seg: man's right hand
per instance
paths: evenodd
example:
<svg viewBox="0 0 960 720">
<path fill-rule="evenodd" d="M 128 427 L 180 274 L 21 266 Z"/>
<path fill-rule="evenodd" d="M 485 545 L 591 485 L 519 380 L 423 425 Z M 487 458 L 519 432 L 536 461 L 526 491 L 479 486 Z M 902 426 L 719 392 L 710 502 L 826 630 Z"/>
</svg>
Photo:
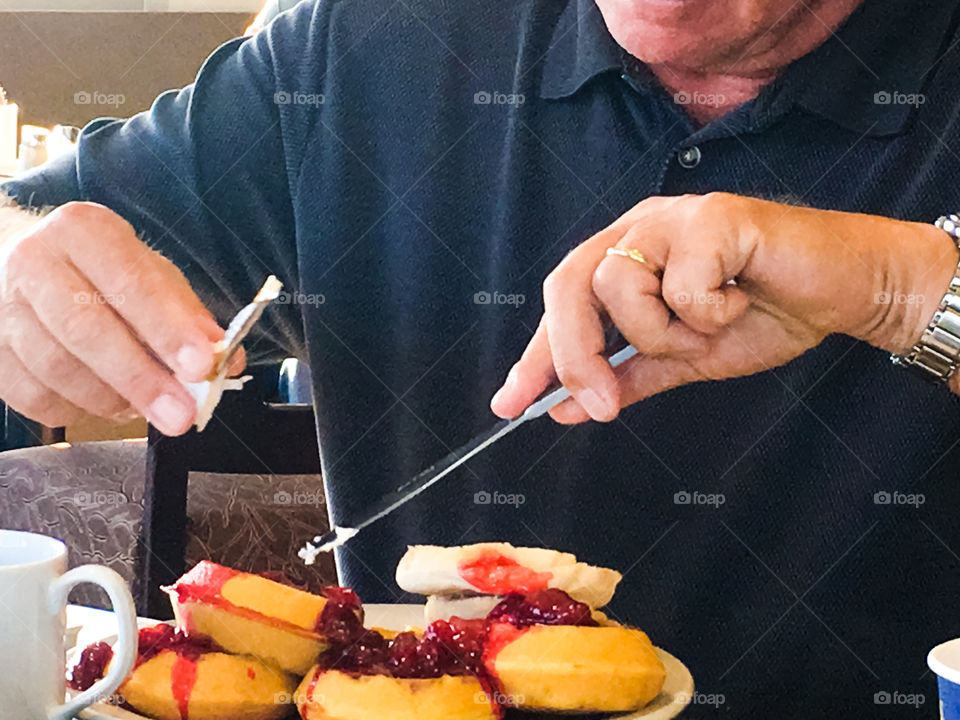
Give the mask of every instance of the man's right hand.
<svg viewBox="0 0 960 720">
<path fill-rule="evenodd" d="M 24 211 L 0 207 L 0 398 L 17 411 L 45 425 L 54 427 L 69 424 L 85 413 L 121 420 L 141 414 L 166 435 L 180 435 L 192 427 L 197 405 L 180 381 L 202 381 L 214 364 L 214 344 L 224 333 L 177 267 L 139 240 L 132 226 L 111 210 L 92 203 L 70 203 L 29 224 L 25 229 L 10 231 L 15 213 L 20 220 Z"/>
</svg>

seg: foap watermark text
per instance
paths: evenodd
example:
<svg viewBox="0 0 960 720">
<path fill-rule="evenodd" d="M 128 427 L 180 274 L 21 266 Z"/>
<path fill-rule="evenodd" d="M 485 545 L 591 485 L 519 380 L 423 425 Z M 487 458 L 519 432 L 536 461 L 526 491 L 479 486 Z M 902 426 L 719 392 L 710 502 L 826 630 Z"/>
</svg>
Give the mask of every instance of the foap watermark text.
<svg viewBox="0 0 960 720">
<path fill-rule="evenodd" d="M 684 490 L 674 493 L 674 504 L 679 505 L 686 505 L 707 506 L 717 508 L 726 503 L 726 498 L 724 494 L 720 493 L 706 493 L 694 490 L 690 491 Z"/>
<path fill-rule="evenodd" d="M 79 91 L 74 94 L 74 104 L 79 105 L 107 106 L 114 107 L 120 107 L 126 103 L 126 98 L 124 94 L 120 93 L 107 93 L 99 91 Z"/>
<path fill-rule="evenodd" d="M 874 494 L 873 498 L 874 504 L 879 505 L 909 506 L 916 509 L 925 504 L 926 500 L 925 495 L 921 493 L 905 493 L 898 491 L 879 491 Z"/>
<path fill-rule="evenodd" d="M 896 690 L 892 691 L 885 691 L 879 691 L 874 694 L 874 704 L 881 705 L 909 706 L 916 709 L 925 704 L 926 698 L 924 694 L 920 693 L 904 693 Z"/>
<path fill-rule="evenodd" d="M 308 93 L 300 91 L 293 91 L 281 90 L 274 93 L 274 101 L 276 105 L 312 106 L 317 107 L 326 103 L 326 98 L 324 94 L 316 93 Z"/>
<path fill-rule="evenodd" d="M 480 91 L 474 94 L 474 105 L 523 105 L 525 102 L 525 95 L 521 94 L 511 94 L 494 91 Z"/>
<path fill-rule="evenodd" d="M 502 505 L 511 506 L 517 509 L 525 503 L 525 495 L 518 493 L 505 493 L 497 491 L 490 492 L 485 490 L 477 491 L 473 496 L 473 502 L 477 505 Z"/>
<path fill-rule="evenodd" d="M 474 294 L 473 299 L 475 305 L 504 305 L 516 307 L 525 304 L 525 295 L 517 293 L 505 293 L 497 291 L 481 291 Z"/>
<path fill-rule="evenodd" d="M 918 107 L 926 102 L 926 96 L 918 93 L 906 93 L 895 91 L 884 91 L 877 92 L 874 96 L 874 103 L 877 105 L 904 105 Z"/>
</svg>

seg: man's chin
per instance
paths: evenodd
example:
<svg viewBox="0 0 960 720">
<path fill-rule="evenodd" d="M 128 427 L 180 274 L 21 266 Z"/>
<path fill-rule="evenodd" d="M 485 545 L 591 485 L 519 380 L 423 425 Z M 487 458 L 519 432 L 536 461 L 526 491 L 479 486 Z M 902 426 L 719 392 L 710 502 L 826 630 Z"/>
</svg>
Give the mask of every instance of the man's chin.
<svg viewBox="0 0 960 720">
<path fill-rule="evenodd" d="M 679 64 L 689 68 L 708 67 L 724 56 L 722 38 L 710 37 L 712 22 L 705 22 L 711 13 L 708 0 L 597 0 L 608 29 L 621 47 L 642 61 L 652 64 Z"/>
<path fill-rule="evenodd" d="M 628 32 L 611 32 L 616 42 L 631 55 L 650 65 L 665 64 L 678 66 L 693 70 L 710 68 L 723 59 L 724 55 L 704 41 L 703 35 L 678 32 L 672 28 L 667 32 L 655 26 L 646 26 L 641 28 L 635 27 Z"/>
</svg>

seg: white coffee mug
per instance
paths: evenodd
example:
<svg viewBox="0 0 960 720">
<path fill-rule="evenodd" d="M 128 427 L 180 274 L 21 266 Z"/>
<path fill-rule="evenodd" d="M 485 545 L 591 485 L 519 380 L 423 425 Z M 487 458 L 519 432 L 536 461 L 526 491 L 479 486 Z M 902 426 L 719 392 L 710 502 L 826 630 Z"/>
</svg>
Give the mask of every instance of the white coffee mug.
<svg viewBox="0 0 960 720">
<path fill-rule="evenodd" d="M 116 572 L 102 566 L 86 565 L 67 571 L 67 550 L 61 541 L 41 535 L 0 529 L 0 716 L 25 720 L 67 720 L 93 703 L 107 698 L 117 690 L 134 666 L 137 648 L 136 613 L 131 595 L 124 581 Z M 70 589 L 81 583 L 93 583 L 105 589 L 111 601 L 118 623 L 118 640 L 113 647 L 114 654 L 106 677 L 65 703 L 65 607 Z"/>
</svg>

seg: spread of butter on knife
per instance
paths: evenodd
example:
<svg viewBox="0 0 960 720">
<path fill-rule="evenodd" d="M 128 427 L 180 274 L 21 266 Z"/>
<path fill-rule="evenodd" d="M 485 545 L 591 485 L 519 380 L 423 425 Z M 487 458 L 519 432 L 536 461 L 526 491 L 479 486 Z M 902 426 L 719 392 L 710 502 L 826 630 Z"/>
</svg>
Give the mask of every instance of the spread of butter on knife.
<svg viewBox="0 0 960 720">
<path fill-rule="evenodd" d="M 215 364 L 206 381 L 195 383 L 182 383 L 197 403 L 197 413 L 195 423 L 198 431 L 203 431 L 211 419 L 224 391 L 241 389 L 251 376 L 233 379 L 227 378 L 228 366 L 231 359 L 263 313 L 267 306 L 278 298 L 283 286 L 277 277 L 270 275 L 252 302 L 241 310 L 229 324 L 224 339 L 218 342 L 215 349 Z"/>
</svg>

